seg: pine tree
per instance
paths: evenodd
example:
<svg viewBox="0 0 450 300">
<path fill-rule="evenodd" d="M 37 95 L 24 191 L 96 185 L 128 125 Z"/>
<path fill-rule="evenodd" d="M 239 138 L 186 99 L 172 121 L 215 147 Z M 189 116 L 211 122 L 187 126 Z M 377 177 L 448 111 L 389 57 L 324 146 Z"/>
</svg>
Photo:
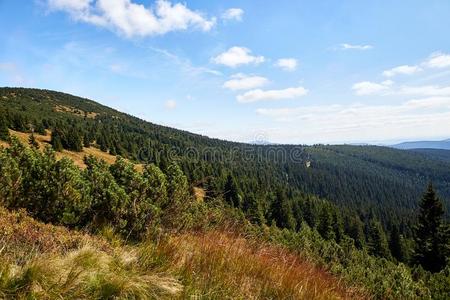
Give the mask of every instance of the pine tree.
<svg viewBox="0 0 450 300">
<path fill-rule="evenodd" d="M 403 239 L 399 231 L 398 226 L 394 225 L 392 229 L 390 234 L 389 247 L 392 255 L 397 261 L 402 262 L 406 262 L 407 260 L 407 255 Z"/>
<path fill-rule="evenodd" d="M 7 124 L 5 118 L 2 116 L 0 116 L 0 140 L 7 141 L 9 140 L 10 136 Z"/>
<path fill-rule="evenodd" d="M 254 223 L 258 224 L 262 224 L 265 222 L 263 213 L 260 202 L 257 199 L 253 194 L 248 195 L 245 199 L 243 207 L 246 215 L 249 220 Z"/>
<path fill-rule="evenodd" d="M 51 136 L 51 144 L 54 150 L 60 152 L 64 149 L 63 148 L 61 136 L 60 132 L 57 130 L 53 130 Z"/>
<path fill-rule="evenodd" d="M 415 254 L 414 258 L 416 263 L 420 264 L 425 269 L 434 272 L 440 271 L 445 265 L 445 254 L 446 242 L 444 238 L 445 236 L 445 232 L 443 224 L 443 216 L 444 212 L 442 203 L 437 196 L 432 184 L 430 183 L 420 202 L 419 207 L 418 225 L 415 231 Z"/>
<path fill-rule="evenodd" d="M 271 207 L 271 215 L 272 221 L 274 221 L 278 227 L 282 228 L 286 228 L 294 230 L 296 227 L 296 222 L 293 216 L 292 208 L 289 204 L 285 191 L 283 189 L 279 188 L 276 193 L 276 195 Z"/>
<path fill-rule="evenodd" d="M 368 231 L 369 237 L 368 245 L 369 247 L 369 251 L 372 255 L 380 257 L 390 258 L 390 252 L 386 235 L 380 223 L 380 222 L 372 220 L 369 225 Z"/>
<path fill-rule="evenodd" d="M 32 133 L 29 137 L 29 138 L 28 142 L 30 146 L 36 149 L 39 149 L 39 145 L 35 138 L 34 134 Z"/>
<path fill-rule="evenodd" d="M 330 240 L 335 238 L 335 235 L 333 225 L 333 217 L 331 212 L 329 208 L 327 207 L 323 207 L 319 217 L 319 224 L 317 229 L 324 239 Z"/>
<path fill-rule="evenodd" d="M 241 207 L 241 199 L 237 185 L 232 175 L 228 174 L 224 188 L 224 195 L 225 201 L 234 207 L 239 208 Z"/>
</svg>

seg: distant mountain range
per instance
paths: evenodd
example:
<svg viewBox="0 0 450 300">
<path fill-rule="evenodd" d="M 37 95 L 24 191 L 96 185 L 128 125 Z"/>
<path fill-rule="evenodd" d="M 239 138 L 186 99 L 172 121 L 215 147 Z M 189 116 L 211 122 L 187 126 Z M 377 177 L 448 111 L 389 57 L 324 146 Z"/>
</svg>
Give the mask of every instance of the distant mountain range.
<svg viewBox="0 0 450 300">
<path fill-rule="evenodd" d="M 397 149 L 411 150 L 409 149 L 437 149 L 450 150 L 450 139 L 445 139 L 447 140 L 437 141 L 417 141 L 405 142 L 393 145 L 390 146 Z"/>
</svg>

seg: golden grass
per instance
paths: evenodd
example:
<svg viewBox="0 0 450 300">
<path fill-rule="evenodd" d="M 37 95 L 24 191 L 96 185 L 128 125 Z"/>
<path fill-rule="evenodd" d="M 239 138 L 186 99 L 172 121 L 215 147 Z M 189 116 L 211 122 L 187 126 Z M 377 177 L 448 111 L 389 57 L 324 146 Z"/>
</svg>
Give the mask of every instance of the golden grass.
<svg viewBox="0 0 450 300">
<path fill-rule="evenodd" d="M 12 213 L 0 207 L 0 298 L 77 299 L 214 299 L 363 299 L 363 295 L 345 286 L 335 277 L 283 248 L 221 230 L 201 232 L 191 232 L 169 235 L 157 243 L 148 241 L 135 245 L 125 245 L 121 243 L 110 243 L 105 238 L 38 222 L 22 213 Z"/>
<path fill-rule="evenodd" d="M 64 112 L 73 114 L 81 117 L 85 117 L 93 119 L 95 119 L 98 114 L 99 113 L 91 112 L 86 112 L 80 109 L 75 108 L 68 106 L 61 105 L 57 105 L 54 107 L 54 111 L 59 112 Z"/>
<path fill-rule="evenodd" d="M 206 193 L 204 189 L 199 187 L 193 187 L 193 190 L 195 198 L 197 201 L 198 202 L 203 202 L 206 195 Z"/>
<path fill-rule="evenodd" d="M 203 299 L 362 299 L 363 295 L 345 287 L 333 276 L 280 247 L 259 242 L 255 240 L 249 240 L 231 233 L 219 231 L 212 231 L 205 233 L 188 233 L 171 237 L 165 245 L 160 245 L 160 249 L 167 248 L 176 269 L 181 274 L 185 288 L 182 295 L 186 298 Z"/>
<path fill-rule="evenodd" d="M 116 160 L 116 156 L 110 154 L 102 151 L 95 147 L 88 147 L 90 148 L 83 147 L 83 149 L 81 152 L 77 152 L 65 150 L 61 152 L 56 152 L 57 159 L 60 159 L 64 157 L 71 159 L 77 166 L 84 169 L 86 166 L 84 163 L 84 157 L 91 155 L 99 159 L 103 160 L 109 164 L 113 164 Z M 51 136 L 48 130 L 46 135 L 34 134 L 36 140 L 41 150 L 45 149 L 50 143 Z M 23 145 L 28 145 L 29 137 L 31 134 L 12 130 L 9 130 L 11 136 L 18 138 Z M 143 164 L 135 164 L 136 170 L 142 172 L 143 168 Z M 7 147 L 10 145 L 6 142 L 0 141 L 1 146 Z"/>
</svg>

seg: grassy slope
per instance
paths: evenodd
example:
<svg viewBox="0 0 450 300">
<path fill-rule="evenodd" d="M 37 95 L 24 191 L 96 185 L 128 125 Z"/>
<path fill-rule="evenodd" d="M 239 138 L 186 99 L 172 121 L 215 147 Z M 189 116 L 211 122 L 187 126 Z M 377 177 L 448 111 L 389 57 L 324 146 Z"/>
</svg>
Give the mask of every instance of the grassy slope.
<svg viewBox="0 0 450 300">
<path fill-rule="evenodd" d="M 78 166 L 85 169 L 84 157 L 91 155 L 100 159 L 101 159 L 110 164 L 114 163 L 116 159 L 116 156 L 110 154 L 102 151 L 95 147 L 88 147 L 90 148 L 83 147 L 83 149 L 81 152 L 77 152 L 65 150 L 61 152 L 56 152 L 57 159 L 65 157 L 70 159 Z M 41 150 L 50 144 L 50 132 L 48 132 L 47 135 L 43 135 L 35 134 L 35 138 L 38 143 Z M 30 134 L 16 131 L 13 130 L 9 130 L 11 136 L 19 139 L 23 144 L 28 145 L 28 141 Z M 0 145 L 7 147 L 8 143 L 0 140 Z M 136 169 L 141 170 L 142 168 L 142 164 L 136 164 Z"/>
<path fill-rule="evenodd" d="M 52 299 L 61 298 L 67 299 L 94 298 L 188 299 L 193 296 L 197 299 L 328 299 L 363 298 L 360 294 L 346 288 L 334 277 L 297 256 L 279 247 L 244 238 L 230 232 L 220 231 L 175 234 L 162 239 L 157 243 L 147 242 L 137 245 L 124 245 L 120 240 L 94 236 L 56 226 L 43 224 L 34 220 L 20 212 L 12 213 L 0 207 L 0 297 Z"/>
</svg>

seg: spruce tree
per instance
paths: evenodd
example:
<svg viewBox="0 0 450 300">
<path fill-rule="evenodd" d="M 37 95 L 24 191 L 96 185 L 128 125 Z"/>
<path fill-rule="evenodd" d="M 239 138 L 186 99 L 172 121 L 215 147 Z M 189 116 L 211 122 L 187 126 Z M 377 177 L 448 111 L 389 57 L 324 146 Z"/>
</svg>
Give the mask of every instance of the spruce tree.
<svg viewBox="0 0 450 300">
<path fill-rule="evenodd" d="M 407 256 L 404 244 L 403 238 L 400 233 L 398 228 L 395 224 L 392 228 L 390 235 L 389 247 L 392 255 L 397 261 L 402 262 L 406 262 L 407 260 Z"/>
<path fill-rule="evenodd" d="M 53 130 L 51 136 L 51 144 L 54 150 L 60 152 L 63 150 L 62 140 L 59 131 L 55 130 Z"/>
<path fill-rule="evenodd" d="M 10 137 L 8 127 L 5 118 L 2 116 L 0 116 L 0 140 L 7 141 L 8 141 Z"/>
<path fill-rule="evenodd" d="M 432 272 L 439 272 L 445 265 L 445 254 L 446 242 L 444 238 L 445 234 L 443 223 L 443 216 L 444 212 L 442 203 L 437 196 L 432 184 L 430 183 L 419 204 L 419 209 L 418 224 L 415 231 L 415 253 L 414 258 L 416 263 L 420 264 L 423 268 Z"/>
<path fill-rule="evenodd" d="M 319 221 L 318 230 L 324 239 L 330 240 L 335 238 L 335 234 L 333 226 L 333 217 L 329 207 L 323 207 L 319 217 Z"/>
<path fill-rule="evenodd" d="M 296 226 L 296 222 L 293 216 L 292 208 L 289 204 L 285 191 L 283 189 L 279 188 L 276 193 L 276 195 L 271 207 L 271 213 L 272 221 L 274 221 L 278 227 L 282 228 L 286 228 L 290 229 L 295 230 Z"/>
<path fill-rule="evenodd" d="M 239 208 L 240 208 L 241 204 L 241 199 L 239 193 L 239 191 L 236 183 L 232 175 L 228 174 L 224 188 L 224 195 L 225 201 L 234 207 Z"/>
<path fill-rule="evenodd" d="M 39 149 L 39 145 L 35 138 L 34 134 L 32 133 L 29 137 L 29 138 L 28 142 L 30 146 L 36 149 Z"/>
<path fill-rule="evenodd" d="M 368 245 L 370 254 L 375 256 L 389 258 L 391 257 L 387 239 L 386 235 L 380 223 L 380 222 L 372 220 L 369 225 L 368 231 L 369 237 Z"/>
</svg>

